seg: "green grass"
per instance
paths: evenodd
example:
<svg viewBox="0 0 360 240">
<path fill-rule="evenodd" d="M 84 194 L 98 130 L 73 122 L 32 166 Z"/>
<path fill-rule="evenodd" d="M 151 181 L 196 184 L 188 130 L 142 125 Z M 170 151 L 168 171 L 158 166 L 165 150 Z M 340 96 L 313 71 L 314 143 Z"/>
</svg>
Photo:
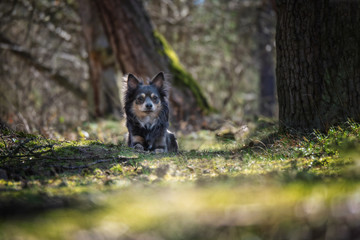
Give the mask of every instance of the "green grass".
<svg viewBox="0 0 360 240">
<path fill-rule="evenodd" d="M 360 195 L 359 166 L 360 160 L 359 141 L 360 125 L 350 121 L 342 126 L 331 128 L 327 134 L 316 132 L 308 135 L 296 136 L 278 133 L 275 123 L 259 121 L 245 138 L 234 140 L 219 139 L 215 132 L 203 131 L 186 135 L 178 134 L 181 151 L 177 154 L 147 154 L 134 152 L 123 144 L 105 144 L 97 140 L 58 141 L 10 132 L 2 132 L 0 168 L 8 176 L 0 181 L 0 239 L 202 239 L 312 239 L 330 236 L 334 239 L 351 239 L 358 234 L 360 215 Z M 94 126 L 90 126 L 95 131 L 100 131 Z"/>
</svg>

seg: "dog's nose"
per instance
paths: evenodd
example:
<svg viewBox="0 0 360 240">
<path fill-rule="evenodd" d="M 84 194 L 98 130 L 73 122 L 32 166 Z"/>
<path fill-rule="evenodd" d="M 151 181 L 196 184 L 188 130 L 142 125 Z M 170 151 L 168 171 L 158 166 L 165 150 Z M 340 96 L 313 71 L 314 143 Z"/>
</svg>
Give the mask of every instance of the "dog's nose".
<svg viewBox="0 0 360 240">
<path fill-rule="evenodd" d="M 152 104 L 150 103 L 148 103 L 144 106 L 148 109 L 151 109 L 152 108 Z"/>
</svg>

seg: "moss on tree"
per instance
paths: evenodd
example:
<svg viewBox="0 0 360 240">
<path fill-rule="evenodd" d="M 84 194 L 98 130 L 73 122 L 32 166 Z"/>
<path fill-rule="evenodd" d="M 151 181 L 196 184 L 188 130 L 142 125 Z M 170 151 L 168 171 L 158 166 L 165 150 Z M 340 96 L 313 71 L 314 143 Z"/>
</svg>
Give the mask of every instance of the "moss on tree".
<svg viewBox="0 0 360 240">
<path fill-rule="evenodd" d="M 199 85 L 191 75 L 191 74 L 187 72 L 181 64 L 176 53 L 169 44 L 163 36 L 158 32 L 154 31 L 155 38 L 159 40 L 163 48 L 160 50 L 160 54 L 168 57 L 169 61 L 169 69 L 173 77 L 173 84 L 177 87 L 190 89 L 195 98 L 198 105 L 205 113 L 213 112 L 215 109 L 209 105 L 209 104 Z"/>
</svg>

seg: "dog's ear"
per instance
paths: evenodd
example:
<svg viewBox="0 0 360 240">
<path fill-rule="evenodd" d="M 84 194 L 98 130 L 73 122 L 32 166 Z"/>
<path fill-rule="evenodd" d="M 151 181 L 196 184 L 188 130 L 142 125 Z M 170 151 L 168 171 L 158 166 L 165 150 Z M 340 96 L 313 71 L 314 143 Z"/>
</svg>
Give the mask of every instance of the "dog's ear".
<svg viewBox="0 0 360 240">
<path fill-rule="evenodd" d="M 134 75 L 130 73 L 128 76 L 127 83 L 128 88 L 131 89 L 135 89 L 139 86 L 140 82 Z"/>
<path fill-rule="evenodd" d="M 151 81 L 150 84 L 153 85 L 159 89 L 165 88 L 164 87 L 164 85 L 165 77 L 163 72 L 159 72 Z"/>
</svg>

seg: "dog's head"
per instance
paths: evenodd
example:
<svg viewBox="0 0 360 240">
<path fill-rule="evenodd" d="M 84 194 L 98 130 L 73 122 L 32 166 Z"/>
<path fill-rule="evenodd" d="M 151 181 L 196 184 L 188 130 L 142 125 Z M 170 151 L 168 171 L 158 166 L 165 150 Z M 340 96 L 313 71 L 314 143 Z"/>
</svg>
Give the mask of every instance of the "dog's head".
<svg viewBox="0 0 360 240">
<path fill-rule="evenodd" d="M 167 93 L 164 73 L 160 71 L 147 85 L 142 81 L 132 74 L 127 75 L 127 87 L 125 97 L 125 103 L 126 113 L 129 109 L 137 118 L 143 118 L 149 116 L 153 118 L 157 118 L 164 106 L 164 103 L 166 103 Z"/>
</svg>

